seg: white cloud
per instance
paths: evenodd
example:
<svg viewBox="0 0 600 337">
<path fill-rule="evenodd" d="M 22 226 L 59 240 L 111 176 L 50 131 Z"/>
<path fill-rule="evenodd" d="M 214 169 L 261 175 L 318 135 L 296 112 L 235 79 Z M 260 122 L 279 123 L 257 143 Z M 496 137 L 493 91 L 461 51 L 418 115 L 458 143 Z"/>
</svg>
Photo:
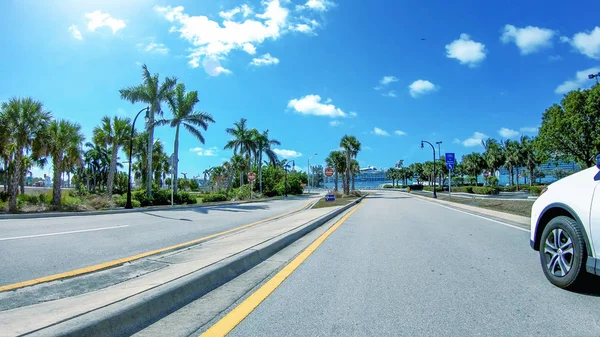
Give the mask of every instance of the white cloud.
<svg viewBox="0 0 600 337">
<path fill-rule="evenodd" d="M 351 117 L 357 117 L 358 115 L 356 112 L 352 111 L 350 111 L 349 114 Z"/>
<path fill-rule="evenodd" d="M 385 93 L 382 93 L 382 96 L 387 97 L 393 97 L 393 98 L 397 97 L 397 94 L 395 90 L 391 90 Z"/>
<path fill-rule="evenodd" d="M 256 49 L 255 46 L 250 43 L 245 43 L 242 48 L 243 48 L 244 51 L 251 55 L 254 55 L 256 53 Z"/>
<path fill-rule="evenodd" d="M 250 65 L 257 66 L 265 66 L 269 65 L 278 64 L 279 63 L 279 59 L 270 55 L 270 53 L 268 53 L 258 58 L 254 58 L 250 63 Z"/>
<path fill-rule="evenodd" d="M 218 76 L 221 74 L 229 74 L 233 73 L 228 69 L 224 69 L 226 68 L 222 67 L 218 59 L 213 57 L 206 57 L 203 62 L 202 64 L 205 71 L 205 72 L 211 76 Z M 193 67 L 197 67 L 199 65 L 192 65 Z"/>
<path fill-rule="evenodd" d="M 97 10 L 90 13 L 86 13 L 85 16 L 88 21 L 87 26 L 89 31 L 94 31 L 98 28 L 105 26 L 111 28 L 114 35 L 118 31 L 126 27 L 126 25 L 124 21 L 120 19 L 113 18 L 110 14 L 106 13 Z"/>
<path fill-rule="evenodd" d="M 332 104 L 328 103 L 324 104 L 320 102 L 322 98 L 318 95 L 307 95 L 299 99 L 294 99 L 290 100 L 288 104 L 288 108 L 293 108 L 297 112 L 304 115 L 328 116 L 333 118 L 338 117 L 347 117 L 346 113 Z"/>
<path fill-rule="evenodd" d="M 554 30 L 532 26 L 528 26 L 523 28 L 519 28 L 509 24 L 504 26 L 504 31 L 501 37 L 501 41 L 506 44 L 512 42 L 514 42 L 520 50 L 521 54 L 525 55 L 533 53 L 545 48 L 552 46 L 552 40 L 555 34 Z"/>
<path fill-rule="evenodd" d="M 243 5 L 239 7 L 236 7 L 228 11 L 221 11 L 219 12 L 219 16 L 220 16 L 226 20 L 232 20 L 233 17 L 239 13 L 242 13 L 243 17 L 245 18 L 252 14 L 253 10 L 246 4 Z"/>
<path fill-rule="evenodd" d="M 566 36 L 560 36 L 559 41 L 560 39 L 560 42 L 564 43 L 568 43 L 570 42 L 570 38 Z"/>
<path fill-rule="evenodd" d="M 515 138 L 519 136 L 520 134 L 520 132 L 518 131 L 503 127 L 498 130 L 498 133 L 501 137 L 506 138 Z"/>
<path fill-rule="evenodd" d="M 302 156 L 302 153 L 293 150 L 283 149 L 277 149 L 277 148 L 273 150 L 279 157 L 286 159 L 296 158 Z"/>
<path fill-rule="evenodd" d="M 454 138 L 452 142 L 454 144 L 460 144 L 461 142 L 458 138 Z"/>
<path fill-rule="evenodd" d="M 323 12 L 328 10 L 335 5 L 332 1 L 324 0 L 308 0 L 305 5 L 297 5 L 296 8 L 298 10 L 307 9 L 311 9 L 317 11 Z"/>
<path fill-rule="evenodd" d="M 151 42 L 145 46 L 141 43 L 139 43 L 138 46 L 139 47 L 146 52 L 153 53 L 161 54 L 165 55 L 168 54 L 169 50 L 164 44 L 160 43 Z"/>
<path fill-rule="evenodd" d="M 394 131 L 395 134 L 401 136 L 407 135 L 406 134 L 406 132 L 399 130 Z"/>
<path fill-rule="evenodd" d="M 379 81 L 379 85 L 373 88 L 376 90 L 380 90 L 390 84 L 394 82 L 397 82 L 398 80 L 395 76 L 391 76 L 385 76 Z"/>
<path fill-rule="evenodd" d="M 596 26 L 591 32 L 580 32 L 575 34 L 570 41 L 571 45 L 579 52 L 584 55 L 588 56 L 589 58 L 596 59 L 600 60 L 600 27 Z"/>
<path fill-rule="evenodd" d="M 537 133 L 538 131 L 538 127 L 521 127 L 520 130 L 523 133 Z"/>
<path fill-rule="evenodd" d="M 486 52 L 485 45 L 479 42 L 473 41 L 468 34 L 462 33 L 459 39 L 455 40 L 449 44 L 445 46 L 446 50 L 446 56 L 449 58 L 453 58 L 459 60 L 461 64 L 465 64 L 471 67 L 475 67 L 486 58 Z"/>
<path fill-rule="evenodd" d="M 245 13 L 243 5 L 238 11 L 225 11 L 220 14 L 230 19 L 225 19 L 221 22 L 215 21 L 203 15 L 194 16 L 184 13 L 184 6 L 170 7 L 155 6 L 154 9 L 173 25 L 170 31 L 179 33 L 180 37 L 192 45 L 190 54 L 188 56 L 191 67 L 198 67 L 203 58 L 210 57 L 222 60 L 233 50 L 244 50 L 248 52 L 255 50 L 246 44 L 250 44 L 255 48 L 267 40 L 277 40 L 283 35 L 293 30 L 289 27 L 297 27 L 297 23 L 303 23 L 315 27 L 319 23 L 307 17 L 290 15 L 290 10 L 282 5 L 282 2 L 289 5 L 290 1 L 270 0 L 261 1 L 263 9 L 251 17 L 249 8 Z M 302 25 L 298 32 L 311 33 Z M 249 18 L 240 18 L 240 11 L 243 15 L 247 14 Z"/>
<path fill-rule="evenodd" d="M 389 133 L 386 131 L 377 127 L 375 127 L 372 132 L 373 134 L 381 136 L 389 136 Z"/>
<path fill-rule="evenodd" d="M 600 72 L 600 67 L 596 67 L 576 72 L 575 78 L 564 82 L 555 89 L 555 93 L 560 94 L 564 94 L 568 92 L 576 89 L 589 87 L 594 84 L 594 81 L 588 79 L 588 74 L 595 74 Z"/>
<path fill-rule="evenodd" d="M 334 120 L 332 121 L 330 121 L 329 124 L 330 126 L 335 127 L 336 127 L 342 124 L 340 121 Z"/>
<path fill-rule="evenodd" d="M 481 146 L 483 140 L 489 138 L 488 136 L 480 132 L 474 132 L 473 136 L 469 138 L 462 141 L 463 146 L 468 147 L 470 147 Z"/>
<path fill-rule="evenodd" d="M 291 30 L 300 32 L 305 33 L 312 32 L 312 27 L 307 24 L 301 23 L 303 24 L 297 24 L 294 26 L 290 26 L 290 28 Z"/>
<path fill-rule="evenodd" d="M 409 90 L 410 94 L 413 98 L 417 98 L 418 96 L 422 95 L 436 91 L 439 88 L 429 81 L 420 79 L 415 81 L 410 85 L 409 86 Z"/>
<path fill-rule="evenodd" d="M 72 34 L 73 38 L 74 38 L 78 40 L 83 40 L 82 35 L 80 31 L 76 25 L 71 25 L 68 29 L 68 31 Z"/>
<path fill-rule="evenodd" d="M 192 152 L 194 152 L 199 156 L 217 156 L 218 149 L 217 147 L 213 147 L 209 149 L 204 149 L 200 147 L 196 147 L 194 148 L 190 148 L 191 153 Z"/>
</svg>

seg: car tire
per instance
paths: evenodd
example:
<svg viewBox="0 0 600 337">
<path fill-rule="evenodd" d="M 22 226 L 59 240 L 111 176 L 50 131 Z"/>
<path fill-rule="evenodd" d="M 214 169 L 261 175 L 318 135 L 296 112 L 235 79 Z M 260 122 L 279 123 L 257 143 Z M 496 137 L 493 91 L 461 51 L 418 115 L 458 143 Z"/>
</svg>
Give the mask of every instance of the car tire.
<svg viewBox="0 0 600 337">
<path fill-rule="evenodd" d="M 564 289 L 573 289 L 583 282 L 587 275 L 585 268 L 587 256 L 587 252 L 583 234 L 575 220 L 566 216 L 559 216 L 550 220 L 543 231 L 540 242 L 540 247 L 539 251 L 542 268 L 547 279 L 554 285 Z"/>
</svg>

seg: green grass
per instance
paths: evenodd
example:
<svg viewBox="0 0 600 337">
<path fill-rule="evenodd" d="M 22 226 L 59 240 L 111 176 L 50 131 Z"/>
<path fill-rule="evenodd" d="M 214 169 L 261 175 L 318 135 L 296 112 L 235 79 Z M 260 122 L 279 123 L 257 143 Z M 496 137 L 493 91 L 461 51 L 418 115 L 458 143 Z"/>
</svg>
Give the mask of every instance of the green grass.
<svg viewBox="0 0 600 337">
<path fill-rule="evenodd" d="M 481 199 L 457 197 L 449 197 L 445 195 L 438 195 L 438 199 L 467 205 L 477 207 L 503 212 L 526 217 L 531 217 L 531 208 L 534 202 L 533 200 L 508 200 L 486 199 Z M 428 197 L 432 197 L 432 195 L 425 195 Z"/>
<path fill-rule="evenodd" d="M 336 200 L 332 202 L 328 202 L 323 198 L 318 201 L 312 208 L 315 209 L 329 207 L 343 206 L 358 199 L 357 197 L 351 196 L 352 197 L 348 197 L 336 198 Z"/>
</svg>

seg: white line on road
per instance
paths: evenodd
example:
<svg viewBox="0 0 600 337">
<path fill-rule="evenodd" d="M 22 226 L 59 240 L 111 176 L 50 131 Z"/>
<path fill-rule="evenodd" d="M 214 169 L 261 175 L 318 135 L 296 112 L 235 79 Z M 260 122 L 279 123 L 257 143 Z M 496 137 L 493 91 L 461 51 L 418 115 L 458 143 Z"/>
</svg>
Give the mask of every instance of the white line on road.
<svg viewBox="0 0 600 337">
<path fill-rule="evenodd" d="M 429 203 L 458 212 L 466 214 L 483 219 L 503 225 L 509 227 L 523 231 L 528 232 L 530 232 L 530 230 L 520 227 L 503 222 L 493 219 L 475 214 L 450 207 L 434 202 L 418 198 L 417 199 L 428 202 Z"/>
<path fill-rule="evenodd" d="M 41 234 L 15 237 L 0 238 L 0 241 L 19 240 L 17 239 L 35 238 L 40 237 L 51 236 L 71 234 L 87 232 L 106 230 L 123 228 L 125 227 L 129 227 L 129 225 L 120 225 L 118 226 L 106 227 L 90 229 L 73 231 L 61 232 Z"/>
</svg>

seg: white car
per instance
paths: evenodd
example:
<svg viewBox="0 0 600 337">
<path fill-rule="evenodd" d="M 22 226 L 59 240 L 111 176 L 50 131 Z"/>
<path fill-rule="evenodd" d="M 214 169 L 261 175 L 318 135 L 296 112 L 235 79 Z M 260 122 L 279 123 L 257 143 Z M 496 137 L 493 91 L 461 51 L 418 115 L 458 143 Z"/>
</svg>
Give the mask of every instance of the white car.
<svg viewBox="0 0 600 337">
<path fill-rule="evenodd" d="M 562 179 L 548 186 L 532 206 L 530 244 L 533 249 L 539 251 L 542 268 L 547 279 L 553 284 L 562 288 L 573 288 L 586 278 L 586 272 L 600 276 L 600 155 L 597 159 L 597 165 Z"/>
</svg>

